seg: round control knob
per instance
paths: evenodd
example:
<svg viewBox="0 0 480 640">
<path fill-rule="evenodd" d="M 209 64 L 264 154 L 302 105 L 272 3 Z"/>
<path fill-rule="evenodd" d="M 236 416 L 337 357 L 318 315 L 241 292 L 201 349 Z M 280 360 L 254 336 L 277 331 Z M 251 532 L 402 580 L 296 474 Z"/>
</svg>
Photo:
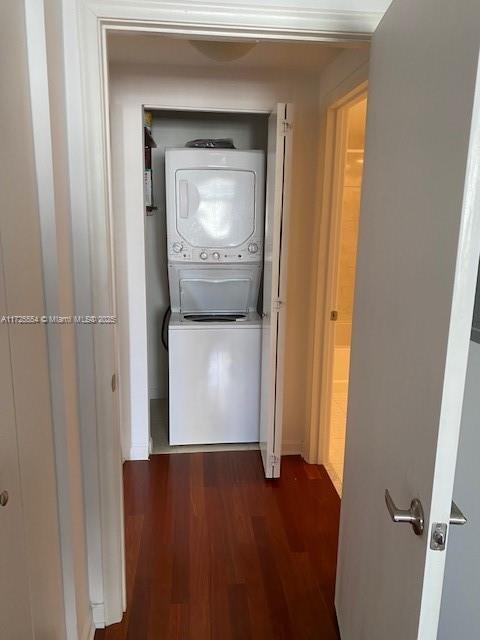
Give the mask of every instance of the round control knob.
<svg viewBox="0 0 480 640">
<path fill-rule="evenodd" d="M 255 243 L 251 243 L 248 245 L 248 249 L 249 253 L 254 254 L 258 252 L 258 245 Z"/>
<path fill-rule="evenodd" d="M 200 258 L 201 260 L 205 260 L 209 257 L 208 256 L 207 252 L 203 251 L 200 254 Z"/>
<path fill-rule="evenodd" d="M 172 246 L 173 250 L 175 253 L 179 253 L 182 251 L 183 247 L 183 245 L 179 242 L 174 242 Z"/>
<path fill-rule="evenodd" d="M 212 256 L 215 260 L 219 260 L 220 258 L 220 254 L 218 252 L 214 252 L 212 255 Z"/>
</svg>

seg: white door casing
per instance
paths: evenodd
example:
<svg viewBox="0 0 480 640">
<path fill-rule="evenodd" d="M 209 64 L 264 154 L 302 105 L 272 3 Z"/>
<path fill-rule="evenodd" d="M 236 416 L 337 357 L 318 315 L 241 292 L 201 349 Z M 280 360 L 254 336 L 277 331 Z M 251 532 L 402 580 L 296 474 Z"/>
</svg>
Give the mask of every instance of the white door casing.
<svg viewBox="0 0 480 640">
<path fill-rule="evenodd" d="M 343 640 L 432 640 L 436 638 L 446 552 L 429 549 L 432 524 L 449 522 L 480 241 L 480 131 L 478 65 L 480 38 L 480 5 L 474 0 L 455 6 L 445 0 L 395 0 L 372 39 L 365 166 L 360 221 L 345 465 L 336 595 L 338 619 Z M 399 508 L 407 509 L 413 497 L 421 500 L 425 514 L 425 533 L 416 537 L 409 524 L 393 524 L 384 503 L 384 490 L 389 489 Z"/>
<path fill-rule="evenodd" d="M 280 470 L 282 438 L 283 386 L 283 368 L 286 303 L 287 226 L 288 222 L 288 196 L 289 188 L 293 106 L 288 104 L 278 104 L 269 117 L 268 134 L 265 222 L 262 347 L 261 397 L 260 420 L 260 447 L 266 478 L 280 477 Z"/>
</svg>

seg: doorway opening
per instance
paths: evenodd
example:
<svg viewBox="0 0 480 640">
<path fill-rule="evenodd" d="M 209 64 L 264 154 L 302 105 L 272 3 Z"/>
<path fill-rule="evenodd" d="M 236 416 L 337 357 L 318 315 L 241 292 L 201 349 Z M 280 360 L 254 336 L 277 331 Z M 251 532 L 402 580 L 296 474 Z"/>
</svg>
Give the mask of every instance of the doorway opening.
<svg viewBox="0 0 480 640">
<path fill-rule="evenodd" d="M 311 258 L 313 254 L 318 153 L 321 131 L 319 91 L 321 73 L 340 52 L 323 45 L 259 43 L 244 57 L 231 63 L 207 60 L 185 39 L 121 34 L 109 39 L 114 58 L 109 67 L 109 85 L 114 250 L 119 324 L 119 396 L 125 469 L 142 467 L 151 454 L 185 453 L 185 456 L 151 456 L 151 469 L 169 467 L 172 471 L 185 465 L 200 465 L 200 474 L 193 477 L 196 492 L 209 485 L 219 461 L 228 460 L 215 481 L 230 481 L 229 468 L 235 469 L 235 484 L 248 486 L 251 480 L 241 461 L 249 459 L 256 468 L 256 477 L 279 477 L 282 454 L 293 456 L 285 461 L 286 483 L 296 476 L 310 479 L 306 486 L 317 488 L 330 504 L 333 514 L 327 538 L 330 557 L 327 596 L 332 611 L 340 502 L 325 470 L 301 462 L 306 425 L 302 417 L 307 374 L 303 354 L 308 355 L 308 306 L 312 285 Z M 182 172 L 204 170 L 203 164 L 175 165 L 169 184 L 167 154 L 173 151 L 190 153 L 196 146 L 185 146 L 195 140 L 233 139 L 234 153 L 261 152 L 264 156 L 264 229 L 258 240 L 249 235 L 242 239 L 244 249 L 235 251 L 238 269 L 248 271 L 252 256 L 263 255 L 254 305 L 223 307 L 230 295 L 212 293 L 210 285 L 232 280 L 227 272 L 209 279 L 208 269 L 231 266 L 230 250 L 192 237 L 186 227 L 200 212 L 203 186 L 198 176 L 186 177 Z M 187 421 L 175 419 L 172 398 L 178 411 L 189 410 L 198 423 L 207 413 L 206 393 L 200 392 L 208 375 L 216 375 L 215 363 L 199 350 L 204 341 L 197 338 L 211 329 L 218 333 L 260 333 L 261 345 L 255 348 L 257 363 L 254 368 L 247 348 L 239 348 L 231 368 L 243 383 L 259 390 L 257 437 L 180 442 L 171 437 L 174 420 L 183 427 Z M 234 392 L 216 398 L 221 405 L 237 405 L 237 415 L 245 414 L 246 403 Z M 174 197 L 174 236 L 169 239 L 168 218 L 169 187 Z M 309 510 L 315 500 L 293 494 L 289 498 Z M 230 289 L 243 299 L 245 278 Z M 221 535 L 229 521 L 211 527 L 211 535 Z M 196 308 L 200 299 L 215 301 L 212 308 Z M 293 510 L 281 515 L 293 523 L 300 515 Z M 254 518 L 257 500 L 254 496 L 248 518 Z M 206 229 L 198 219 L 194 229 L 203 235 Z M 278 513 L 267 511 L 275 529 Z M 262 481 L 258 486 L 260 500 L 266 488 Z M 327 541 L 316 531 L 323 550 Z M 182 308 L 173 311 L 175 295 Z M 282 437 L 284 415 L 290 416 Z M 256 316 L 249 329 L 248 312 Z M 249 251 L 255 241 L 260 251 Z M 223 347 L 221 358 L 230 357 Z M 290 107 L 295 104 L 295 121 Z M 289 220 L 284 213 L 295 212 Z M 256 449 L 241 452 L 229 449 Z M 133 489 L 125 484 L 127 494 Z"/>
<path fill-rule="evenodd" d="M 365 139 L 367 95 L 364 91 L 342 104 L 336 113 L 332 190 L 331 197 L 331 216 L 329 246 L 329 272 L 326 338 L 325 342 L 326 358 L 324 393 L 325 414 L 324 464 L 340 496 L 342 489 L 348 401 L 348 388 L 355 282 L 356 260 Z"/>
</svg>

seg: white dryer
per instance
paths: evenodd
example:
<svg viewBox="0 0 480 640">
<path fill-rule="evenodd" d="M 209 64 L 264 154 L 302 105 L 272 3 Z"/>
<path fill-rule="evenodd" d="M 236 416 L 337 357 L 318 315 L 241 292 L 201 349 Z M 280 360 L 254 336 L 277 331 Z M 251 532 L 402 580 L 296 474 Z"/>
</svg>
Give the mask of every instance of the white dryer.
<svg viewBox="0 0 480 640">
<path fill-rule="evenodd" d="M 265 155 L 263 151 L 244 151 L 228 149 L 213 149 L 171 148 L 166 150 L 165 159 L 167 226 L 168 262 L 185 263 L 261 263 L 263 258 L 265 167 Z"/>
<path fill-rule="evenodd" d="M 212 319 L 206 315 L 173 313 L 169 325 L 169 445 L 237 443 L 259 442 L 261 346 L 261 320 L 257 313 L 251 313 L 239 319 L 218 318 Z"/>
</svg>

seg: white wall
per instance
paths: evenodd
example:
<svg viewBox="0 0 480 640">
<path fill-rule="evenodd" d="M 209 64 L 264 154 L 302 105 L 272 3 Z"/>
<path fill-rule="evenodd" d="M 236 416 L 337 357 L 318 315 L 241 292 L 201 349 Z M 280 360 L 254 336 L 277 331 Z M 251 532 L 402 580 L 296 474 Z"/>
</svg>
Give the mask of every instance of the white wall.
<svg viewBox="0 0 480 640">
<path fill-rule="evenodd" d="M 439 629 L 438 640 L 465 639 L 478 637 L 480 626 L 480 552 L 478 545 L 478 533 L 480 529 L 480 467 L 479 463 L 480 445 L 480 399 L 479 395 L 480 381 L 480 344 L 471 341 L 467 373 L 453 498 L 468 520 L 464 526 L 450 527 Z"/>
<path fill-rule="evenodd" d="M 68 206 L 66 192 L 64 105 L 61 99 L 63 52 L 58 39 L 61 35 L 59 3 L 18 1 L 1 2 L 0 75 L 8 90 L 2 96 L 0 117 L 2 124 L 2 164 L 0 174 L 2 201 L 0 221 L 1 245 L 8 313 L 35 315 L 68 312 L 70 308 L 62 306 L 71 298 L 69 262 Z M 83 508 L 77 422 L 75 345 L 72 327 L 47 329 L 42 324 L 2 326 L 9 334 L 22 495 L 21 499 L 25 515 L 25 554 L 28 568 L 34 638 L 85 639 L 92 629 L 86 579 Z M 3 637 L 9 637 L 8 619 L 1 618 Z M 58 171 L 52 181 L 52 150 Z M 61 265 L 60 280 L 55 279 L 57 257 Z M 56 130 L 50 131 L 50 114 L 56 118 Z M 61 307 L 51 308 L 52 297 L 61 301 Z M 47 81 L 47 54 L 50 65 L 50 85 Z M 56 376 L 61 373 L 61 385 L 55 386 Z M 46 32 L 50 35 L 48 53 L 46 47 Z"/>
<path fill-rule="evenodd" d="M 190 112 L 154 112 L 152 134 L 157 146 L 152 152 L 154 203 L 158 208 L 154 215 L 145 217 L 145 243 L 146 277 L 149 398 L 168 398 L 168 355 L 161 342 L 162 319 L 169 303 L 166 244 L 165 177 L 164 155 L 166 147 L 183 147 L 187 141 L 197 138 L 232 138 L 237 149 L 266 149 L 266 116 L 258 114 L 197 114 Z"/>
<path fill-rule="evenodd" d="M 117 255 L 117 283 L 125 282 L 127 287 L 118 287 L 119 332 L 124 354 L 120 378 L 125 386 L 121 386 L 123 447 L 125 458 L 144 458 L 148 456 L 148 398 L 146 366 L 147 336 L 146 318 L 140 314 L 146 305 L 146 293 L 143 276 L 145 261 L 143 238 L 144 232 L 141 129 L 142 119 L 141 105 L 164 107 L 190 107 L 198 109 L 218 108 L 238 110 L 271 110 L 277 102 L 294 102 L 296 109 L 289 260 L 296 275 L 288 278 L 290 283 L 287 322 L 296 340 L 287 347 L 286 365 L 287 369 L 284 433 L 284 447 L 287 452 L 302 452 L 306 412 L 305 407 L 308 343 L 304 328 L 306 321 L 304 309 L 309 296 L 311 230 L 308 225 L 314 210 L 317 151 L 317 98 L 318 76 L 282 72 L 282 70 L 229 68 L 224 66 L 194 68 L 126 65 L 110 67 L 111 91 L 113 196 Z"/>
<path fill-rule="evenodd" d="M 21 486 L 21 498 L 25 515 L 25 558 L 28 569 L 33 629 L 38 637 L 65 638 L 65 626 L 54 453 L 46 333 L 45 328 L 39 325 L 6 327 L 2 324 L 1 331 L 8 331 L 9 335 Z M 0 117 L 2 124 L 2 148 L 0 178 L 2 201 L 0 212 L 1 247 L 5 278 L 5 291 L 8 313 L 44 314 L 42 263 L 34 162 L 24 10 L 23 3 L 12 0 L 0 4 L 0 76 L 5 87 L 0 104 Z M 8 636 L 8 618 L 2 617 L 2 628 Z M 2 477 L 2 483 L 8 484 L 9 478 Z M 9 516 L 4 510 L 2 517 Z"/>
</svg>

